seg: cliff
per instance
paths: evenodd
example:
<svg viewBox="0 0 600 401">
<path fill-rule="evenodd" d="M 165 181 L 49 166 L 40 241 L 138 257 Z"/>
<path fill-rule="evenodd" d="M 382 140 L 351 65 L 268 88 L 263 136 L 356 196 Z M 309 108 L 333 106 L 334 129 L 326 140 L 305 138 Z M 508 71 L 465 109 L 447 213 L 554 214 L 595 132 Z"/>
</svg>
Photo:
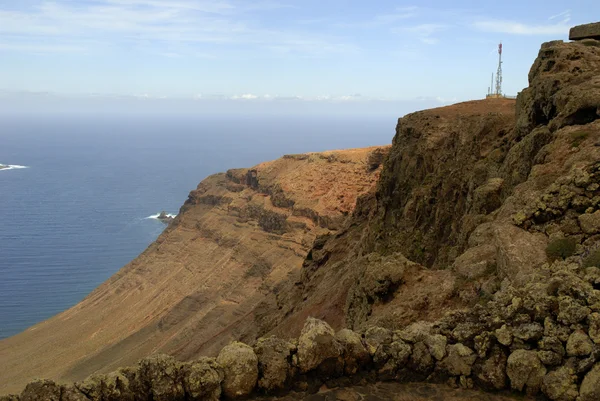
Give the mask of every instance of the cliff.
<svg viewBox="0 0 600 401">
<path fill-rule="evenodd" d="M 271 171 L 264 165 L 207 179 L 190 197 L 180 216 L 161 238 L 120 276 L 137 272 L 142 287 L 153 270 L 143 270 L 144 255 L 194 262 L 204 246 L 193 251 L 178 242 L 186 233 L 204 232 L 203 219 L 191 219 L 205 208 L 229 211 L 219 216 L 234 219 L 236 224 L 255 224 L 257 235 L 286 237 L 297 216 L 313 223 L 301 269 L 270 270 L 260 296 L 239 292 L 235 311 L 248 306 L 232 325 L 212 333 L 213 326 L 179 324 L 176 318 L 171 338 L 157 334 L 166 312 L 158 320 L 105 353 L 93 354 L 71 370 L 82 374 L 96 363 L 96 371 L 127 364 L 119 358 L 135 349 L 138 354 L 168 352 L 185 361 L 200 353 L 218 356 L 181 363 L 164 356 L 142 360 L 138 366 L 73 384 L 31 383 L 19 399 L 39 399 L 44 390 L 56 399 L 215 399 L 249 396 L 259 399 L 384 399 L 387 394 L 406 394 L 407 399 L 440 397 L 495 399 L 472 392 L 473 387 L 495 392 L 510 390 L 553 400 L 594 401 L 600 399 L 600 40 L 544 43 L 529 73 L 529 87 L 522 91 L 516 100 L 489 99 L 414 113 L 399 120 L 391 149 L 386 157 L 365 151 L 357 179 L 367 181 L 353 191 L 358 196 L 344 208 L 339 198 L 318 193 L 338 181 L 337 176 L 313 187 L 300 185 L 302 193 L 317 193 L 314 198 L 291 195 L 296 170 Z M 279 163 L 301 163 L 317 157 L 322 163 L 332 163 L 327 155 L 284 157 Z M 421 390 L 401 385 L 407 382 L 444 383 L 461 391 L 422 386 Z M 159 298 L 155 305 L 168 305 L 170 311 L 179 303 L 168 304 L 169 286 L 152 295 Z M 118 289 L 119 275 L 83 302 L 92 302 L 99 291 Z M 221 291 L 197 302 L 195 310 L 201 310 L 211 299 L 224 299 Z M 326 204 L 333 199 L 347 219 L 329 213 Z M 186 338 L 187 344 L 198 345 L 194 352 L 188 347 L 168 348 Z M 221 220 L 215 225 L 230 231 L 233 220 Z M 238 288 L 246 288 L 252 282 L 244 272 Z M 203 322 L 194 311 L 184 322 Z M 255 243 L 253 250 L 265 245 L 264 256 L 274 244 Z M 245 192 L 254 196 L 230 200 L 236 194 Z M 193 293 L 186 282 L 170 281 Z M 226 309 L 218 309 L 219 317 L 227 318 Z M 378 166 L 384 160 L 377 184 Z"/>
<path fill-rule="evenodd" d="M 354 208 L 357 197 L 373 188 L 379 176 L 383 158 L 389 147 L 374 148 L 291 155 L 247 169 L 232 170 L 206 178 L 190 195 L 177 217 L 148 249 L 74 307 L 11 338 L 0 341 L 0 393 L 21 390 L 26 383 L 36 377 L 66 380 L 80 380 L 93 373 L 106 372 L 132 364 L 144 357 L 158 352 L 167 353 L 183 360 L 216 353 L 222 346 L 235 339 L 254 340 L 256 335 L 252 311 L 272 288 L 294 270 L 299 270 L 316 236 L 336 232 Z"/>
</svg>

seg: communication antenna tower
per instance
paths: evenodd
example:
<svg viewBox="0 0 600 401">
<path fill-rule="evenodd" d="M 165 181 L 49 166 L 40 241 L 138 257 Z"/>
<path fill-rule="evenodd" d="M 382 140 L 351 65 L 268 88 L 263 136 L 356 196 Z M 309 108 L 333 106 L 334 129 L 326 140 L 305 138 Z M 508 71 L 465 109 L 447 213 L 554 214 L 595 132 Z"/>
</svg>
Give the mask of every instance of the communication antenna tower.
<svg viewBox="0 0 600 401">
<path fill-rule="evenodd" d="M 499 98 L 502 94 L 502 43 L 500 43 L 498 47 L 499 61 L 498 68 L 496 76 L 496 94 Z"/>
</svg>

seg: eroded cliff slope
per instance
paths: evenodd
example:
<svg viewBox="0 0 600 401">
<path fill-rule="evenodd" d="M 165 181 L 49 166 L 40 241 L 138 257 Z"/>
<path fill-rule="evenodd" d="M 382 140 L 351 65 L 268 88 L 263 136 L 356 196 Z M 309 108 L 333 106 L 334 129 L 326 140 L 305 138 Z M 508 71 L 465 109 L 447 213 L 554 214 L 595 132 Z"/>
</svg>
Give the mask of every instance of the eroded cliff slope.
<svg viewBox="0 0 600 401">
<path fill-rule="evenodd" d="M 254 340 L 256 332 L 252 312 L 274 285 L 282 280 L 291 272 L 299 269 L 316 236 L 336 232 L 353 209 L 358 196 L 372 189 L 378 179 L 383 158 L 389 147 L 371 148 L 285 156 L 275 161 L 260 164 L 251 169 L 239 169 L 208 177 L 190 195 L 177 218 L 147 250 L 73 308 L 14 337 L 0 341 L 0 393 L 18 390 L 35 377 L 70 380 L 80 380 L 92 373 L 109 371 L 135 363 L 141 358 L 158 352 L 171 354 L 182 360 L 216 352 L 233 339 Z"/>
</svg>

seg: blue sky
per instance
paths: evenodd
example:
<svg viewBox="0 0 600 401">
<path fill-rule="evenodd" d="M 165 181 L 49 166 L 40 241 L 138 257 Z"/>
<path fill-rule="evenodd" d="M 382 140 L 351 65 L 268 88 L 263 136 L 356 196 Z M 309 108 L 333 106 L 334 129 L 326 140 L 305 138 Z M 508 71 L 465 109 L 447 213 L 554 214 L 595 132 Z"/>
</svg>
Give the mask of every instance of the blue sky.
<svg viewBox="0 0 600 401">
<path fill-rule="evenodd" d="M 44 92 L 63 97 L 100 97 L 123 96 L 148 99 L 207 99 L 248 101 L 273 101 L 294 99 L 317 102 L 403 102 L 416 100 L 441 103 L 484 97 L 497 63 L 497 43 L 504 43 L 504 93 L 513 95 L 527 85 L 527 74 L 542 42 L 555 39 L 567 39 L 569 26 L 589 22 L 590 11 L 599 9 L 595 1 L 448 1 L 262 0 L 17 0 L 0 0 L 0 96 L 4 99 L 34 92 Z"/>
</svg>

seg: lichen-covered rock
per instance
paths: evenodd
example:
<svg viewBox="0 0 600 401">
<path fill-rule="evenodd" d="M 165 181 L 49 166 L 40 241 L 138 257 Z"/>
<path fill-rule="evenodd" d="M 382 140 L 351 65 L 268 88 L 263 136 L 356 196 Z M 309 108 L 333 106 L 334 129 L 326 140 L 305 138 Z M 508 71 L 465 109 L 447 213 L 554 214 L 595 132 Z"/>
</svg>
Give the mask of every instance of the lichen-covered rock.
<svg viewBox="0 0 600 401">
<path fill-rule="evenodd" d="M 555 352 L 551 351 L 538 351 L 538 356 L 540 360 L 544 365 L 549 366 L 555 366 L 560 365 L 563 360 L 563 357 L 559 354 Z"/>
<path fill-rule="evenodd" d="M 543 378 L 542 385 L 542 392 L 554 401 L 575 401 L 578 395 L 577 377 L 572 369 L 566 367 L 562 367 L 549 373 Z"/>
<path fill-rule="evenodd" d="M 360 335 L 349 329 L 343 329 L 336 333 L 336 340 L 340 343 L 343 348 L 344 370 L 346 374 L 351 375 L 356 374 L 361 368 L 366 367 L 371 362 L 371 358 L 363 343 Z"/>
<path fill-rule="evenodd" d="M 505 388 L 506 384 L 506 372 L 507 358 L 504 352 L 499 347 L 495 347 L 490 353 L 490 356 L 482 363 L 477 363 L 474 367 L 474 374 L 477 380 L 484 388 L 488 388 L 494 390 L 500 390 Z"/>
<path fill-rule="evenodd" d="M 567 342 L 566 350 L 568 356 L 586 356 L 592 353 L 593 348 L 593 344 L 591 340 L 587 334 L 581 330 L 577 330 L 571 334 Z"/>
<path fill-rule="evenodd" d="M 305 373 L 315 369 L 328 362 L 328 366 L 322 366 L 328 371 L 324 373 L 333 373 L 344 365 L 342 358 L 343 348 L 340 343 L 336 340 L 334 331 L 326 322 L 312 318 L 308 318 L 303 328 L 299 338 L 298 347 L 298 362 L 301 372 Z"/>
<path fill-rule="evenodd" d="M 384 344 L 379 347 L 373 358 L 373 362 L 378 369 L 378 373 L 385 378 L 392 378 L 395 373 L 400 369 L 405 367 L 411 355 L 412 350 L 411 346 L 400 340 L 392 342 L 391 344 Z"/>
<path fill-rule="evenodd" d="M 588 316 L 589 332 L 588 331 L 589 336 L 595 344 L 596 344 L 600 345 L 600 313 L 594 312 Z"/>
<path fill-rule="evenodd" d="M 584 233 L 591 235 L 595 234 L 600 232 L 600 211 L 597 211 L 591 214 L 581 214 L 578 219 L 580 226 Z"/>
<path fill-rule="evenodd" d="M 185 392 L 191 400 L 199 400 L 216 401 L 220 399 L 221 393 L 221 384 L 224 378 L 224 372 L 214 358 L 201 358 L 197 360 L 183 365 L 181 371 Z"/>
<path fill-rule="evenodd" d="M 137 377 L 139 378 L 139 383 L 134 384 L 134 391 L 140 391 L 135 386 L 142 386 L 142 392 L 146 386 L 150 387 L 145 390 L 150 392 L 153 400 L 158 401 L 167 401 L 183 399 L 184 395 L 184 389 L 180 371 L 181 367 L 181 363 L 169 356 L 165 355 L 158 355 L 141 360 L 138 365 Z"/>
<path fill-rule="evenodd" d="M 504 325 L 498 329 L 495 330 L 495 334 L 497 341 L 501 344 L 505 346 L 510 346 L 512 343 L 513 339 L 513 335 L 511 330 L 505 325 Z"/>
<path fill-rule="evenodd" d="M 516 327 L 512 332 L 513 336 L 520 339 L 525 341 L 534 340 L 538 340 L 542 337 L 544 332 L 544 328 L 538 323 L 534 322 L 535 323 L 530 323 L 522 324 Z"/>
<path fill-rule="evenodd" d="M 61 387 L 54 382 L 50 380 L 38 380 L 28 384 L 20 395 L 20 399 L 24 401 L 37 401 L 41 400 L 48 401 L 60 401 L 61 391 Z"/>
<path fill-rule="evenodd" d="M 564 324 L 570 325 L 571 324 L 575 324 L 580 322 L 587 318 L 591 311 L 588 307 L 582 305 L 571 297 L 567 296 L 561 296 L 559 303 L 559 309 L 558 320 Z"/>
<path fill-rule="evenodd" d="M 391 331 L 387 329 L 380 327 L 371 327 L 366 330 L 365 335 L 365 343 L 367 350 L 372 357 L 379 347 L 383 344 L 390 344 L 393 340 L 393 336 Z"/>
<path fill-rule="evenodd" d="M 397 330 L 393 332 L 393 341 L 401 340 L 408 343 L 413 344 L 420 341 L 424 341 L 425 338 L 431 335 L 432 325 L 430 322 L 419 321 L 413 323 L 406 327 L 401 330 Z"/>
<path fill-rule="evenodd" d="M 445 336 L 438 334 L 433 335 L 426 335 L 423 341 L 427 347 L 431 355 L 438 361 L 443 359 L 446 355 L 447 338 Z"/>
<path fill-rule="evenodd" d="M 459 343 L 447 346 L 447 356 L 440 363 L 440 368 L 453 376 L 462 376 L 460 375 L 468 376 L 471 374 L 471 370 L 477 356 L 475 355 L 474 351 L 462 344 Z"/>
<path fill-rule="evenodd" d="M 591 371 L 587 373 L 582 382 L 579 391 L 579 397 L 576 401 L 595 401 L 600 400 L 600 364 L 596 364 Z"/>
<path fill-rule="evenodd" d="M 494 342 L 494 337 L 491 332 L 484 332 L 479 335 L 475 337 L 473 341 L 475 350 L 480 358 L 485 358 L 489 349 L 491 348 Z"/>
<path fill-rule="evenodd" d="M 435 363 L 430 353 L 428 348 L 423 341 L 419 341 L 414 344 L 412 350 L 412 354 L 410 358 L 410 365 L 412 369 L 420 373 L 426 373 L 430 372 L 433 368 Z"/>
<path fill-rule="evenodd" d="M 546 373 L 546 369 L 540 360 L 535 351 L 521 350 L 516 350 L 508 357 L 507 366 L 507 374 L 511 382 L 511 387 L 515 390 L 521 391 L 525 388 L 528 394 L 533 395 L 539 391 L 542 383 L 542 380 Z"/>
<path fill-rule="evenodd" d="M 292 366 L 292 353 L 296 351 L 296 347 L 290 343 L 272 336 L 267 338 L 260 338 L 254 348 L 254 350 L 258 358 L 258 364 L 260 375 L 258 383 L 258 387 L 268 392 L 284 388 L 289 379 L 294 376 L 294 369 Z"/>
<path fill-rule="evenodd" d="M 135 399 L 134 393 L 135 387 L 131 388 L 128 378 L 118 372 L 107 375 L 98 375 L 92 376 L 81 382 L 75 384 L 75 388 L 89 399 L 96 400 L 122 400 L 127 401 Z"/>
<path fill-rule="evenodd" d="M 222 367 L 224 374 L 224 379 L 222 385 L 223 392 L 228 397 L 233 398 L 246 396 L 250 394 L 256 385 L 258 378 L 258 359 L 252 348 L 245 344 L 238 342 L 234 342 L 223 348 L 217 357 L 217 363 Z"/>
<path fill-rule="evenodd" d="M 0 401 L 20 401 L 20 399 L 18 395 L 7 395 L 3 396 L 0 396 Z M 71 400 L 66 400 L 69 401 Z"/>
<path fill-rule="evenodd" d="M 547 317 L 544 321 L 544 336 L 551 337 L 556 337 L 561 341 L 565 343 L 570 335 L 570 329 L 558 323 L 551 318 Z"/>
</svg>

